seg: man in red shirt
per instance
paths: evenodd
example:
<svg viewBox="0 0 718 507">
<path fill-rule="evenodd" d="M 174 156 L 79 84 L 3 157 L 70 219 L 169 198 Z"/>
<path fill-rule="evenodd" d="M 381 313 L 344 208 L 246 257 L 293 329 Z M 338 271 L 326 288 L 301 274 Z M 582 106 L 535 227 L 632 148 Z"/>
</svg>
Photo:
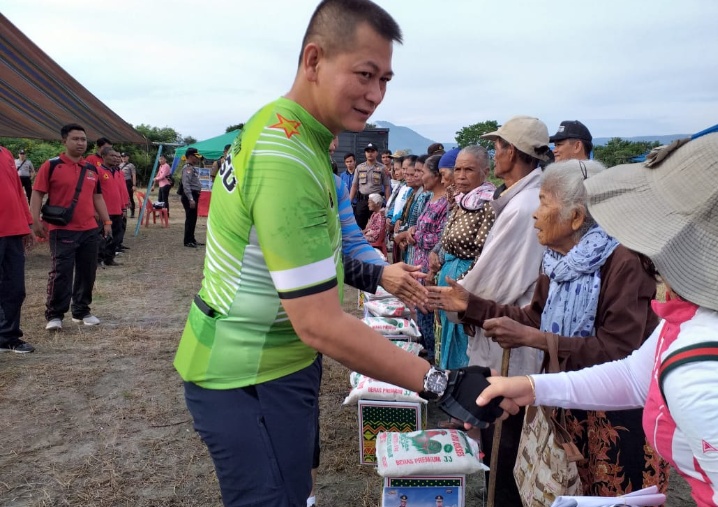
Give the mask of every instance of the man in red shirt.
<svg viewBox="0 0 718 507">
<path fill-rule="evenodd" d="M 122 204 L 121 206 L 122 212 L 119 232 L 115 234 L 115 225 L 113 221 L 113 236 L 115 240 L 117 251 L 121 252 L 130 249 L 123 244 L 123 243 L 127 222 L 127 211 L 129 207 L 129 195 L 123 170 L 119 166 L 121 163 L 121 158 L 119 152 L 115 151 L 115 159 L 112 163 L 111 169 L 116 183 L 120 191 Z"/>
<path fill-rule="evenodd" d="M 15 166 L 13 155 L 5 148 L 0 146 L 0 218 L 0 352 L 12 351 L 18 353 L 29 353 L 34 351 L 34 347 L 20 338 L 24 335 L 20 328 L 21 307 L 25 298 L 25 249 L 32 246 L 34 237 L 31 233 L 32 220 L 22 185 Z"/>
<path fill-rule="evenodd" d="M 103 162 L 98 168 L 99 179 L 102 193 L 112 225 L 112 235 L 107 237 L 101 244 L 98 257 L 98 261 L 102 267 L 107 266 L 119 266 L 122 265 L 114 260 L 118 240 L 121 234 L 122 222 L 122 206 L 124 193 L 121 191 L 113 174 L 112 166 L 116 164 L 119 158 L 119 154 L 110 146 L 104 146 L 101 151 Z M 124 178 L 121 185 L 124 187 Z"/>
<path fill-rule="evenodd" d="M 96 142 L 96 152 L 86 157 L 85 161 L 89 163 L 95 167 L 99 167 L 103 163 L 103 159 L 101 153 L 103 148 L 106 147 L 112 148 L 113 146 L 110 140 L 104 137 L 100 137 Z"/>
<path fill-rule="evenodd" d="M 105 236 L 111 234 L 111 223 L 103 197 L 96 167 L 86 163 L 83 156 L 87 148 L 87 138 L 84 128 L 76 123 L 62 126 L 61 135 L 65 150 L 58 158 L 46 161 L 39 169 L 34 185 L 30 206 L 33 222 L 32 229 L 38 237 L 49 237 L 52 266 L 49 275 L 45 316 L 48 322 L 46 330 L 61 330 L 64 314 L 71 308 L 73 321 L 90 326 L 100 324 L 99 319 L 91 314 L 90 307 L 96 274 L 99 237 L 95 214 L 99 214 Z M 47 194 L 49 205 L 69 208 L 73 200 L 83 167 L 85 167 L 81 188 L 71 220 L 64 226 L 45 224 L 40 219 L 43 200 Z"/>
</svg>

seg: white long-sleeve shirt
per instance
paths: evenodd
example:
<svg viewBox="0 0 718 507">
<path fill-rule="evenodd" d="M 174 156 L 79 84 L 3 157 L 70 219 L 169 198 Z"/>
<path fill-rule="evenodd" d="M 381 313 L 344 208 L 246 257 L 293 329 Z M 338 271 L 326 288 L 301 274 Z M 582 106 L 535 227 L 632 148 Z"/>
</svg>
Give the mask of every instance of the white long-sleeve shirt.
<svg viewBox="0 0 718 507">
<path fill-rule="evenodd" d="M 658 368 L 670 354 L 685 347 L 708 342 L 718 343 L 718 312 L 679 301 L 654 304 L 654 310 L 664 319 L 642 347 L 626 358 L 577 371 L 545 375 L 534 375 L 537 405 L 543 405 L 591 410 L 612 410 L 644 407 L 644 428 L 648 439 L 665 460 L 672 464 L 691 486 L 693 496 L 699 507 L 718 507 L 718 362 L 711 360 L 685 363 L 665 375 L 663 386 L 665 402 L 658 387 Z"/>
<path fill-rule="evenodd" d="M 538 242 L 532 215 L 539 205 L 541 169 L 537 168 L 512 186 L 491 203 L 497 215 L 495 222 L 485 242 L 482 252 L 474 266 L 459 283 L 475 295 L 504 304 L 523 306 L 531 302 L 545 247 Z M 499 344 L 486 338 L 482 329 L 476 329 L 475 335 L 470 338 L 468 348 L 469 364 L 487 366 L 501 371 L 503 351 Z M 543 351 L 530 347 L 512 348 L 508 375 L 519 375 L 539 372 L 543 358 Z M 451 320 L 459 322 L 455 313 L 446 313 Z"/>
</svg>

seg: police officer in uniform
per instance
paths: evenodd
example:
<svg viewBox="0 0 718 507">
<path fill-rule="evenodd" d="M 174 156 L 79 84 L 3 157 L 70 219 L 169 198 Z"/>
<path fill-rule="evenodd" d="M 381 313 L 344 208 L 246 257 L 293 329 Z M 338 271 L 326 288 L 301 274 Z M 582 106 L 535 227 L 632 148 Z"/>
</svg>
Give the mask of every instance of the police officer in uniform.
<svg viewBox="0 0 718 507">
<path fill-rule="evenodd" d="M 355 216 L 358 226 L 363 230 L 366 226 L 372 212 L 368 209 L 368 196 L 373 193 L 378 193 L 388 199 L 391 192 L 391 182 L 388 170 L 383 164 L 377 161 L 377 148 L 370 142 L 365 149 L 366 162 L 359 165 L 356 169 L 350 192 L 350 199 L 353 203 L 356 196 L 357 204 L 355 210 Z"/>
<path fill-rule="evenodd" d="M 442 495 L 438 495 L 435 497 L 436 507 L 443 507 L 444 503 L 443 502 L 443 497 Z"/>
<path fill-rule="evenodd" d="M 198 211 L 198 204 L 202 188 L 201 183 L 196 166 L 200 163 L 201 156 L 196 148 L 191 147 L 185 152 L 186 162 L 182 168 L 181 199 L 182 204 L 185 210 L 186 216 L 184 232 L 184 246 L 192 248 L 203 245 L 203 243 L 198 243 L 194 237 Z"/>
<path fill-rule="evenodd" d="M 406 507 L 408 498 L 407 495 L 401 495 L 400 498 L 400 503 L 399 507 Z"/>
</svg>

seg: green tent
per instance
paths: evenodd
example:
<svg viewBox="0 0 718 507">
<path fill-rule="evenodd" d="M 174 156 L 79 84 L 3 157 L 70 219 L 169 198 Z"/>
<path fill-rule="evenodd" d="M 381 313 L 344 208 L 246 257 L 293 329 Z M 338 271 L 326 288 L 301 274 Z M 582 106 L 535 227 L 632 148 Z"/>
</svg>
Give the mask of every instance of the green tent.
<svg viewBox="0 0 718 507">
<path fill-rule="evenodd" d="M 174 168 L 184 155 L 187 149 L 191 147 L 196 148 L 203 157 L 210 160 L 214 160 L 218 159 L 222 156 L 224 148 L 227 144 L 232 144 L 240 131 L 239 129 L 218 136 L 191 144 L 180 147 L 175 150 L 173 168 Z"/>
</svg>

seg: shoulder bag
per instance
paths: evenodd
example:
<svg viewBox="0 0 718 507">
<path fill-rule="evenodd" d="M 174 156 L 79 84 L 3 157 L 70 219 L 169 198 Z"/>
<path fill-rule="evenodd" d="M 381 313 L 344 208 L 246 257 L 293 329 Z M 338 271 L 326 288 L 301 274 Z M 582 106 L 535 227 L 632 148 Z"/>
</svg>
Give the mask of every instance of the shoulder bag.
<svg viewBox="0 0 718 507">
<path fill-rule="evenodd" d="M 58 226 L 66 226 L 71 222 L 82 188 L 87 168 L 87 166 L 83 163 L 73 199 L 69 207 L 56 206 L 45 203 L 41 209 L 41 216 L 42 220 L 50 224 Z M 51 178 L 54 167 L 50 166 L 50 175 L 48 179 Z"/>
</svg>

